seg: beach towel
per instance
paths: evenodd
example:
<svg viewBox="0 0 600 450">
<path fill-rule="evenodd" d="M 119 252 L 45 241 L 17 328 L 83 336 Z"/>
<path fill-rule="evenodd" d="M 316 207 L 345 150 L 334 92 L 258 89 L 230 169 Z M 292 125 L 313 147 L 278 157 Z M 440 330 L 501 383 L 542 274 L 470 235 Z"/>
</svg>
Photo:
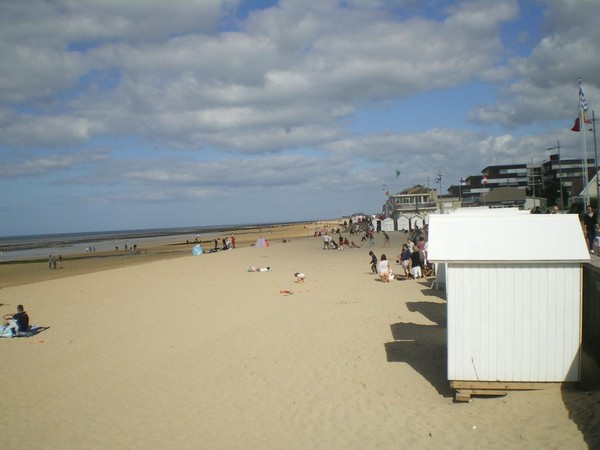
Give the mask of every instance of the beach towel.
<svg viewBox="0 0 600 450">
<path fill-rule="evenodd" d="M 13 336 L 10 326 L 0 326 L 0 338 L 26 337 L 34 336 L 49 328 L 50 327 L 44 327 L 35 325 L 31 325 L 26 332 L 18 332 Z"/>
</svg>

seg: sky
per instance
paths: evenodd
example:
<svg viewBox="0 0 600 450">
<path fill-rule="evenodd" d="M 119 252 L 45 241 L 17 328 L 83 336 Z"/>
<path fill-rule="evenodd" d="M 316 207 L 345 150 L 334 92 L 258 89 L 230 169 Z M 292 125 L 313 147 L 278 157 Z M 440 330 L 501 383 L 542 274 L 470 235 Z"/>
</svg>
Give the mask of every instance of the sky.
<svg viewBox="0 0 600 450">
<path fill-rule="evenodd" d="M 600 0 L 321 0 L 312 3 L 302 0 L 3 0 L 0 11 L 0 236 L 152 228 L 283 222 L 333 218 L 358 212 L 379 213 L 385 200 L 384 184 L 394 193 L 419 183 L 446 192 L 448 187 L 490 165 L 536 163 L 546 160 L 559 141 L 562 159 L 581 157 L 580 135 L 569 130 L 578 114 L 579 77 L 590 110 L 600 109 Z M 588 147 L 593 152 L 592 132 Z"/>
</svg>

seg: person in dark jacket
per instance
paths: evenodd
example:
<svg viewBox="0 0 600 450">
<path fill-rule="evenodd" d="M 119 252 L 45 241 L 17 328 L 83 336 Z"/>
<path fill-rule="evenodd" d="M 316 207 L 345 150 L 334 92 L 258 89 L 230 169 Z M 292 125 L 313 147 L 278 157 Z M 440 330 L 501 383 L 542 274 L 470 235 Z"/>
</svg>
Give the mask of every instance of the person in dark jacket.
<svg viewBox="0 0 600 450">
<path fill-rule="evenodd" d="M 23 332 L 27 332 L 29 325 L 29 319 L 28 315 L 24 310 L 23 305 L 18 305 L 16 314 L 7 314 L 3 316 L 3 319 L 6 320 L 5 326 L 10 328 L 13 335 Z"/>
<path fill-rule="evenodd" d="M 588 241 L 588 245 L 590 253 L 594 255 L 594 243 L 596 236 L 596 228 L 598 221 L 597 211 L 594 211 L 590 204 L 587 208 L 587 210 L 583 217 L 583 221 L 586 235 Z"/>
</svg>

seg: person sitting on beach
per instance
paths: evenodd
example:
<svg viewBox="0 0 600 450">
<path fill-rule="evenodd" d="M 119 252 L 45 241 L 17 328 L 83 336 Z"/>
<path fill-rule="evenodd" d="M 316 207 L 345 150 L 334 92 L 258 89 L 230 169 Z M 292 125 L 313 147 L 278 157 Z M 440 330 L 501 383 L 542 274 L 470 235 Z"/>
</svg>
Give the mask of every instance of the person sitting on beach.
<svg viewBox="0 0 600 450">
<path fill-rule="evenodd" d="M 392 277 L 391 268 L 389 267 L 389 263 L 385 254 L 382 254 L 380 260 L 378 270 L 379 276 L 381 281 L 384 282 L 389 282 Z"/>
<path fill-rule="evenodd" d="M 27 332 L 29 325 L 29 319 L 28 315 L 24 310 L 23 305 L 18 305 L 16 314 L 7 314 L 3 316 L 3 319 L 7 321 L 4 325 L 4 327 L 9 327 L 13 336 L 17 335 L 18 333 Z"/>
<path fill-rule="evenodd" d="M 435 272 L 433 264 L 429 263 L 426 263 L 423 270 L 423 275 L 424 277 L 428 277 L 435 276 Z"/>
<path fill-rule="evenodd" d="M 304 273 L 297 272 L 294 274 L 296 278 L 296 283 L 304 283 L 306 276 Z"/>
<path fill-rule="evenodd" d="M 250 272 L 267 272 L 271 270 L 270 267 L 265 267 L 263 268 L 252 266 L 247 269 L 249 273 Z"/>
</svg>

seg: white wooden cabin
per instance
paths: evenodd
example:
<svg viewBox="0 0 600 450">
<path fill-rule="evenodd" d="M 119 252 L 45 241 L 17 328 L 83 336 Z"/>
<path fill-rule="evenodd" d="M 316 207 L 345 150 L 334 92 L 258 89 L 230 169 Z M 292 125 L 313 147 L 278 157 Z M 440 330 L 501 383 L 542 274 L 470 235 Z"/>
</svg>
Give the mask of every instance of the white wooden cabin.
<svg viewBox="0 0 600 450">
<path fill-rule="evenodd" d="M 579 380 L 581 320 L 582 263 L 590 259 L 578 217 L 574 215 L 483 214 L 430 215 L 428 255 L 430 262 L 445 263 L 445 284 L 447 303 L 448 363 L 448 378 L 453 388 L 479 394 L 478 387 L 509 386 L 530 387 L 530 383 L 569 382 Z"/>
<path fill-rule="evenodd" d="M 385 218 L 387 219 L 383 219 L 381 223 L 381 230 L 384 231 L 389 232 L 394 231 L 394 220 L 391 218 Z"/>
<path fill-rule="evenodd" d="M 409 217 L 405 215 L 401 215 L 397 220 L 397 227 L 398 231 L 406 230 L 407 232 L 410 228 L 410 221 Z"/>
<path fill-rule="evenodd" d="M 425 221 L 424 220 L 423 216 L 416 214 L 412 216 L 411 215 L 410 221 L 411 225 L 411 229 L 420 228 L 421 230 L 424 226 Z"/>
</svg>

